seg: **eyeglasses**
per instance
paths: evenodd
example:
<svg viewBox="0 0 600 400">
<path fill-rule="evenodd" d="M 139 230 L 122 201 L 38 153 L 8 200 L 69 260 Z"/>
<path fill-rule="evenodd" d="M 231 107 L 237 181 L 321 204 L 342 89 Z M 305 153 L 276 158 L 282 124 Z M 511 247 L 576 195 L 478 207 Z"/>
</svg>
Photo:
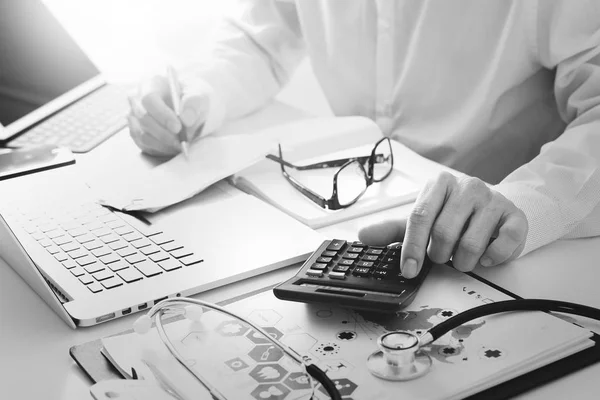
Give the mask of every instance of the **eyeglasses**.
<svg viewBox="0 0 600 400">
<path fill-rule="evenodd" d="M 378 141 L 374 146 L 370 155 L 366 156 L 338 159 L 299 166 L 285 161 L 282 154 L 281 145 L 279 145 L 279 157 L 268 154 L 267 158 L 280 164 L 282 174 L 291 185 L 309 199 L 322 208 L 330 210 L 337 210 L 349 207 L 357 201 L 365 192 L 369 186 L 375 182 L 381 182 L 391 174 L 393 167 L 393 154 L 390 139 L 386 137 Z M 333 176 L 333 188 L 332 195 L 328 200 L 307 187 L 287 172 L 286 167 L 300 171 L 340 167 Z"/>
</svg>

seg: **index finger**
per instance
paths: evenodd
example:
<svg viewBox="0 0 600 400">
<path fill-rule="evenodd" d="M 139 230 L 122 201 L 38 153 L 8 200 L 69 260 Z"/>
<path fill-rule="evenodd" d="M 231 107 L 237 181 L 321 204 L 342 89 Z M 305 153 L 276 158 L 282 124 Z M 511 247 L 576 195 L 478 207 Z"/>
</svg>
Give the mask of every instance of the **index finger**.
<svg viewBox="0 0 600 400">
<path fill-rule="evenodd" d="M 434 223 L 444 203 L 449 185 L 449 178 L 442 175 L 437 181 L 428 183 L 419 194 L 412 211 L 408 218 L 401 256 L 401 270 L 403 275 L 407 278 L 413 278 L 417 276 L 422 266 L 426 253 L 431 230 Z"/>
</svg>

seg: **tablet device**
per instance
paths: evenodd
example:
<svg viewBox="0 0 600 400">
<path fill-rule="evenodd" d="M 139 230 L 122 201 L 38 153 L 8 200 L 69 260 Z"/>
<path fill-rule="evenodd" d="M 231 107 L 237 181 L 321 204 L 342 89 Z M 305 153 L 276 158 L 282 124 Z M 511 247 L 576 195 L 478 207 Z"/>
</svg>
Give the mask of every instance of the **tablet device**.
<svg viewBox="0 0 600 400">
<path fill-rule="evenodd" d="M 33 147 L 17 149 L 4 149 L 0 150 L 0 180 L 11 178 L 19 176 L 75 163 L 75 158 L 69 149 L 50 145 L 41 145 Z"/>
</svg>

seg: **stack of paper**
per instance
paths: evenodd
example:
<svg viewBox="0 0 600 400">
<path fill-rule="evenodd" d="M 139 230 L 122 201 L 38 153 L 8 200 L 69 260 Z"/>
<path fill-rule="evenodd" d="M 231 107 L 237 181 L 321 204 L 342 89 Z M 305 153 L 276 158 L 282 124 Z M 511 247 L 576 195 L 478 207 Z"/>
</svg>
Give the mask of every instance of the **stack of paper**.
<svg viewBox="0 0 600 400">
<path fill-rule="evenodd" d="M 403 311 L 391 316 L 363 312 L 359 313 L 326 305 L 309 305 L 278 300 L 269 292 L 250 297 L 226 307 L 262 327 L 274 337 L 326 371 L 344 398 L 363 399 L 460 399 L 484 390 L 592 346 L 589 331 L 543 312 L 520 312 L 500 314 L 469 322 L 445 335 L 423 350 L 432 358 L 433 365 L 429 373 L 415 380 L 403 382 L 384 381 L 371 375 L 366 367 L 367 357 L 377 349 L 377 337 L 390 330 L 406 330 L 419 334 L 459 312 L 487 303 L 509 299 L 506 295 L 471 277 L 446 266 L 435 266 L 412 303 Z M 308 392 L 308 384 L 298 366 L 278 349 L 262 338 L 250 327 L 228 316 L 215 312 L 207 312 L 199 324 L 184 320 L 166 325 L 171 341 L 191 367 L 229 399 L 264 399 L 305 398 Z M 145 336 L 130 334 L 103 339 L 104 353 L 114 365 L 126 374 L 133 367 L 145 378 L 152 379 L 152 374 L 142 360 L 149 360 L 189 395 L 202 388 L 172 357 L 154 331 Z M 327 399 L 326 395 L 317 389 L 317 399 Z"/>
</svg>

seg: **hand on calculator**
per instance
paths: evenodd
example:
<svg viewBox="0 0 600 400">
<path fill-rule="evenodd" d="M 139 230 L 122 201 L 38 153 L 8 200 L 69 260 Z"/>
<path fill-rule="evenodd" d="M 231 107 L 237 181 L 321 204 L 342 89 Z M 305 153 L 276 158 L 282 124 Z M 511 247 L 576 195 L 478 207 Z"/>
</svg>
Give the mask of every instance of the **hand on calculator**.
<svg viewBox="0 0 600 400">
<path fill-rule="evenodd" d="M 472 271 L 478 264 L 487 267 L 510 261 L 518 257 L 524 249 L 528 228 L 528 223 L 525 214 L 503 195 L 487 186 L 482 180 L 470 177 L 456 177 L 448 173 L 442 173 L 438 178 L 427 183 L 419 195 L 408 218 L 397 221 L 389 221 L 362 229 L 359 235 L 360 241 L 370 245 L 384 245 L 391 242 L 403 241 L 401 267 L 404 277 L 411 278 L 417 276 L 422 266 L 426 253 L 433 262 L 440 264 L 446 263 L 452 258 L 453 267 L 461 271 Z"/>
</svg>

